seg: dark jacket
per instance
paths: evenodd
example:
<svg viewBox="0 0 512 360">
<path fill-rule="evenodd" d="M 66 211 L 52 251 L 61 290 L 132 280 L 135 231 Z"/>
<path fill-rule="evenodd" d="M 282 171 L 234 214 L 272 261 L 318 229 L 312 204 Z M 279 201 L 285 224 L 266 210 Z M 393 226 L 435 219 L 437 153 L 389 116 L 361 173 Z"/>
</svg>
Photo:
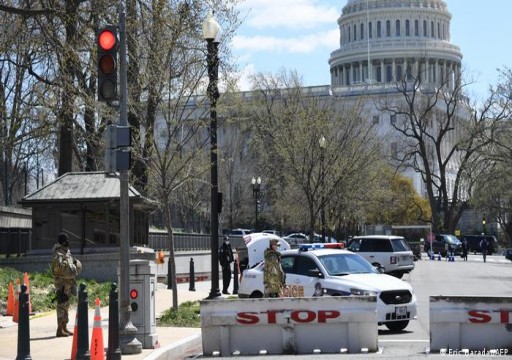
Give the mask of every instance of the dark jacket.
<svg viewBox="0 0 512 360">
<path fill-rule="evenodd" d="M 229 243 L 224 242 L 221 247 L 219 251 L 219 261 L 221 266 L 223 267 L 230 266 L 230 265 L 234 260 L 233 252 L 231 246 L 231 244 Z"/>
</svg>

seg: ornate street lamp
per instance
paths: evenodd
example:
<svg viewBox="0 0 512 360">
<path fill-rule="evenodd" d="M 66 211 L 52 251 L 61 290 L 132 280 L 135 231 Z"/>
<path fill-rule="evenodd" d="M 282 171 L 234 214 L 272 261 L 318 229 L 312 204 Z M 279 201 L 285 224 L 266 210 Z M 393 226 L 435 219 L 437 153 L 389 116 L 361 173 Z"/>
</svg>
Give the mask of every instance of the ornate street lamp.
<svg viewBox="0 0 512 360">
<path fill-rule="evenodd" d="M 209 13 L 203 24 L 203 34 L 207 44 L 207 65 L 209 81 L 207 93 L 210 103 L 210 146 L 211 185 L 211 224 L 210 228 L 211 234 L 211 289 L 208 298 L 212 299 L 220 296 L 219 283 L 218 248 L 219 248 L 219 217 L 218 174 L 217 149 L 217 114 L 216 107 L 219 96 L 218 85 L 218 65 L 219 61 L 218 54 L 219 34 L 220 26 L 214 18 L 212 13 Z"/>
<path fill-rule="evenodd" d="M 258 206 L 260 193 L 261 187 L 261 178 L 259 177 L 256 179 L 254 176 L 251 181 L 253 192 L 253 197 L 255 200 L 255 230 L 258 230 Z"/>
<path fill-rule="evenodd" d="M 325 197 L 324 192 L 325 188 L 324 183 L 325 178 L 324 173 L 324 160 L 326 144 L 326 140 L 324 136 L 322 135 L 319 140 L 319 145 L 321 153 L 321 160 L 320 164 L 321 168 L 322 193 L 321 200 L 321 230 L 322 242 L 325 243 Z"/>
</svg>

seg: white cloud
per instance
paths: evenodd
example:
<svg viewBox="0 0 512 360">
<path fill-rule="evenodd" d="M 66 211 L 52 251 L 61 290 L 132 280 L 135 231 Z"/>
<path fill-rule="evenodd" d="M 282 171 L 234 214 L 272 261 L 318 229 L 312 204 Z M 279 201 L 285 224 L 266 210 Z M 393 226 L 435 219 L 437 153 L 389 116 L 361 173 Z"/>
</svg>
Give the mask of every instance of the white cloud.
<svg viewBox="0 0 512 360">
<path fill-rule="evenodd" d="M 340 15 L 340 11 L 334 6 L 325 5 L 325 0 L 322 6 L 318 0 L 247 0 L 240 5 L 243 14 L 247 10 L 247 19 L 244 25 L 259 29 L 277 28 L 275 27 L 294 29 L 310 29 L 322 24 L 333 24 L 333 21 Z"/>
<path fill-rule="evenodd" d="M 234 49 L 238 51 L 257 52 L 265 51 L 299 53 L 311 53 L 315 51 L 319 48 L 326 48 L 330 50 L 334 50 L 338 47 L 339 39 L 339 31 L 335 28 L 334 30 L 312 33 L 302 36 L 287 38 L 282 38 L 271 36 L 236 36 L 233 38 L 232 45 Z"/>
</svg>

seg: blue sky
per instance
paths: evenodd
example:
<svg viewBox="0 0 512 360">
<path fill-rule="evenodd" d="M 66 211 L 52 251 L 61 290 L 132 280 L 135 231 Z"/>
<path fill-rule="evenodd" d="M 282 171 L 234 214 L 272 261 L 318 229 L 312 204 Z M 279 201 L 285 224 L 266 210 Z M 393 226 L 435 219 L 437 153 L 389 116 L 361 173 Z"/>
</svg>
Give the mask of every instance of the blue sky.
<svg viewBox="0 0 512 360">
<path fill-rule="evenodd" d="M 247 0 L 239 6 L 245 20 L 232 42 L 232 48 L 240 68 L 244 70 L 244 75 L 256 72 L 277 73 L 282 69 L 295 70 L 302 75 L 305 86 L 330 84 L 328 60 L 331 52 L 338 48 L 339 38 L 337 20 L 348 0 Z M 459 46 L 463 54 L 463 66 L 466 76 L 470 75 L 476 83 L 470 87 L 470 95 L 481 97 L 485 95 L 488 85 L 497 81 L 498 77 L 497 68 L 512 67 L 512 17 L 512 0 L 489 0 L 484 2 L 476 0 L 445 0 L 452 15 L 451 28 L 451 42 Z M 249 86 L 247 81 L 243 80 L 241 85 L 244 90 Z"/>
</svg>

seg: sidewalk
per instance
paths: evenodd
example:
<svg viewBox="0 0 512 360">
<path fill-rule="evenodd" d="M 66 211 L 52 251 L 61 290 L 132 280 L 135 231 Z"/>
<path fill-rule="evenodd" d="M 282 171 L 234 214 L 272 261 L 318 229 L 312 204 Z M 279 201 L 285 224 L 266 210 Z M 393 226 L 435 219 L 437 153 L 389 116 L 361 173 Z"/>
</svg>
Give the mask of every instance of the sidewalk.
<svg viewBox="0 0 512 360">
<path fill-rule="evenodd" d="M 73 336 L 62 338 L 55 337 L 56 327 L 56 315 L 53 311 L 48 313 L 34 315 L 30 319 L 30 354 L 33 360 L 57 360 L 70 359 L 72 347 Z M 157 359 L 171 348 L 179 348 L 180 344 L 194 342 L 201 345 L 200 328 L 157 327 L 158 342 L 160 347 L 156 349 L 143 349 L 142 353 L 133 355 L 123 355 L 122 358 L 132 360 Z M 17 353 L 17 345 L 18 325 L 12 322 L 12 317 L 3 315 L 0 319 L 0 360 L 16 359 Z M 211 285 L 210 281 L 195 283 L 196 292 L 189 291 L 189 283 L 178 284 L 178 303 L 205 299 L 209 294 Z M 167 289 L 166 284 L 158 284 L 155 298 L 156 307 L 155 312 L 157 317 L 172 306 L 172 291 Z M 101 311 L 104 343 L 104 347 L 108 348 L 108 307 L 102 307 Z M 94 308 L 89 310 L 89 345 L 90 345 L 94 315 Z M 70 309 L 68 329 L 73 330 L 76 311 Z M 88 299 L 90 303 L 95 299 Z"/>
</svg>

